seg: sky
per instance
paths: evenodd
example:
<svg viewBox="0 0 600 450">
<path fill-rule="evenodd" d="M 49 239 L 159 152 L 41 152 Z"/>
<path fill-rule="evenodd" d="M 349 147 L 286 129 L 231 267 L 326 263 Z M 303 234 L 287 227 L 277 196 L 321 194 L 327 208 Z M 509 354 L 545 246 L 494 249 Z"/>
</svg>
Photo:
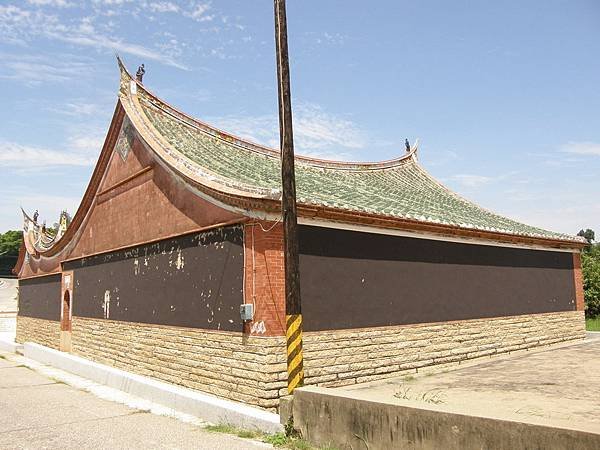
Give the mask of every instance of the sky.
<svg viewBox="0 0 600 450">
<path fill-rule="evenodd" d="M 597 0 L 554 1 L 550 0 L 477 2 L 473 1 L 421 1 L 287 0 L 295 142 L 297 153 L 333 159 L 372 161 L 394 158 L 404 153 L 404 139 L 419 140 L 419 161 L 432 175 L 453 190 L 484 207 L 526 223 L 572 234 L 587 226 L 600 232 L 600 4 Z M 101 0 L 0 0 L 0 232 L 21 227 L 20 205 L 30 212 L 37 208 L 41 218 L 53 224 L 63 208 L 74 214 L 85 190 L 104 141 L 117 99 L 119 76 L 114 54 L 119 54 L 133 73 L 141 62 L 146 66 L 145 87 L 179 109 L 237 135 L 271 146 L 278 146 L 277 100 L 272 0 L 155 1 Z"/>
</svg>

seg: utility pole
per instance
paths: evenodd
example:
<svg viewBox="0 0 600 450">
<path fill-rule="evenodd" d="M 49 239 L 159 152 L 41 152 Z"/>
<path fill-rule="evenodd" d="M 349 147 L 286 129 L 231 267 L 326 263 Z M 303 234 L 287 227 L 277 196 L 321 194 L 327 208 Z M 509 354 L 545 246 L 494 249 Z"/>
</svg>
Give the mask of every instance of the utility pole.
<svg viewBox="0 0 600 450">
<path fill-rule="evenodd" d="M 274 0 L 276 53 L 278 82 L 282 191 L 282 207 L 284 243 L 285 291 L 287 356 L 288 391 L 291 395 L 295 388 L 302 385 L 304 380 L 302 345 L 302 321 L 299 276 L 299 256 L 294 159 L 293 135 L 287 34 L 287 28 L 285 0 Z"/>
</svg>

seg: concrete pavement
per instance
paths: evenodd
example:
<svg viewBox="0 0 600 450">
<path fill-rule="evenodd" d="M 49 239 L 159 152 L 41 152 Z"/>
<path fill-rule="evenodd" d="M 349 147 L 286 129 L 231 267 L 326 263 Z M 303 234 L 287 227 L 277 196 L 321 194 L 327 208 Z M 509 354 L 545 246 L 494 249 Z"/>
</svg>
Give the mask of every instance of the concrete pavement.
<svg viewBox="0 0 600 450">
<path fill-rule="evenodd" d="M 597 394 L 600 390 L 600 333 L 588 333 L 586 340 L 557 347 L 550 347 L 501 358 L 491 358 L 484 362 L 446 372 L 408 378 L 404 377 L 337 388 L 360 398 L 440 411 L 570 429 L 600 434 L 600 398 Z"/>
<path fill-rule="evenodd" d="M 174 418 L 156 415 L 121 404 L 98 398 L 93 395 L 42 375 L 22 365 L 20 357 L 0 352 L 0 449 L 155 449 L 227 449 L 235 450 L 273 448 L 269 445 L 224 434 L 208 432 L 198 425 L 183 422 Z"/>
<path fill-rule="evenodd" d="M 17 296 L 17 292 L 18 280 L 9 278 L 0 278 L 0 338 L 10 340 L 14 340 L 16 328 Z"/>
<path fill-rule="evenodd" d="M 336 388 L 310 387 L 300 388 L 294 393 L 293 406 L 294 421 L 307 439 L 316 444 L 331 443 L 341 449 L 376 449 L 404 448 L 415 450 L 432 450 L 436 449 L 461 450 L 498 449 L 591 450 L 600 448 L 600 399 L 597 394 L 600 390 L 600 333 L 589 333 L 586 340 L 477 361 L 445 372 L 408 376 Z"/>
<path fill-rule="evenodd" d="M 18 280 L 15 278 L 0 278 L 0 312 L 17 312 L 17 292 Z"/>
</svg>

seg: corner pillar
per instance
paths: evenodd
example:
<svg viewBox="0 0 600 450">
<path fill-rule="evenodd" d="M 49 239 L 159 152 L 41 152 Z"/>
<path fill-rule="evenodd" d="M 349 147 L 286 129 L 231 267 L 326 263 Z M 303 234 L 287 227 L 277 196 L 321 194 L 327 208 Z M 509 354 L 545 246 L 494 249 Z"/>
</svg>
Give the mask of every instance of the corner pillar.
<svg viewBox="0 0 600 450">
<path fill-rule="evenodd" d="M 244 303 L 254 304 L 254 320 L 246 322 L 244 333 L 254 336 L 285 336 L 285 287 L 283 241 L 283 224 L 263 221 L 248 222 L 244 227 L 244 252 L 245 256 L 244 271 Z"/>
</svg>

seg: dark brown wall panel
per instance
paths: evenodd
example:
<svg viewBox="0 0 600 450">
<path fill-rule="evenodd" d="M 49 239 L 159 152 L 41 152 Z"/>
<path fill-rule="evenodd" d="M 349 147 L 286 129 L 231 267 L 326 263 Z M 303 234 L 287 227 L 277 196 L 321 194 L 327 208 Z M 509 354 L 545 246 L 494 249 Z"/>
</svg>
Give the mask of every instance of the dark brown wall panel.
<svg viewBox="0 0 600 450">
<path fill-rule="evenodd" d="M 18 315 L 56 321 L 60 321 L 61 293 L 61 274 L 53 275 L 35 278 L 19 280 L 19 308 Z"/>
<path fill-rule="evenodd" d="M 300 270 L 303 319 L 305 330 L 310 331 L 420 323 L 574 310 L 575 300 L 572 253 L 530 250 L 437 241 L 305 226 L 300 226 Z"/>
<path fill-rule="evenodd" d="M 242 303 L 243 261 L 243 229 L 238 225 L 166 240 L 155 243 L 69 262 L 64 265 L 66 270 L 74 270 L 73 316 L 96 318 L 107 318 L 113 320 L 234 331 L 243 330 L 238 307 Z"/>
</svg>

